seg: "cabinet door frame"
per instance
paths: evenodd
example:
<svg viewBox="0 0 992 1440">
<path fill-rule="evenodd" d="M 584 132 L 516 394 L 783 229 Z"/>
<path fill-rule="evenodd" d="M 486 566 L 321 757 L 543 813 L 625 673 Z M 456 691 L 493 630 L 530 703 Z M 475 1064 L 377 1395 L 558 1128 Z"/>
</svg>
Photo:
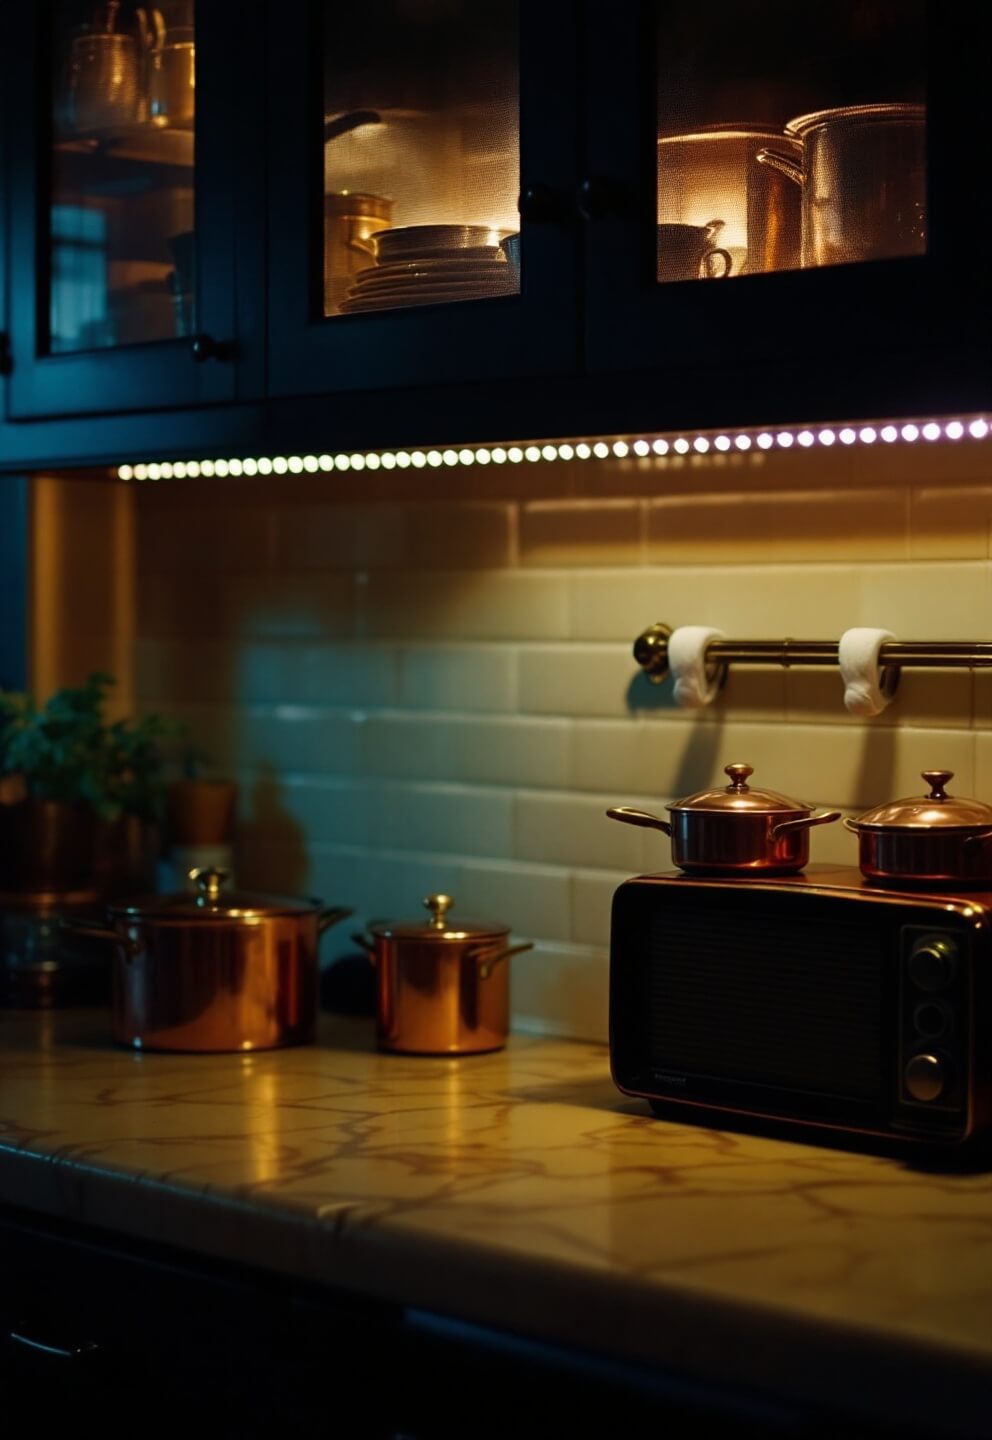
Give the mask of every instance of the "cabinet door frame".
<svg viewBox="0 0 992 1440">
<path fill-rule="evenodd" d="M 660 374 L 656 427 L 726 426 L 972 408 L 989 404 L 991 371 L 986 337 L 992 306 L 992 285 L 982 248 L 992 217 L 989 187 L 975 184 L 978 146 L 985 141 L 979 118 L 988 80 L 981 79 L 991 28 L 985 12 L 968 10 L 967 22 L 974 32 L 965 44 L 949 10 L 928 2 L 930 77 L 928 100 L 928 253 L 923 257 L 750 276 L 717 285 L 694 281 L 660 284 L 655 280 L 657 21 L 659 0 L 588 0 L 582 78 L 587 101 L 584 161 L 598 203 L 586 225 L 585 365 L 591 374 L 635 370 Z"/>
<path fill-rule="evenodd" d="M 236 37 L 234 8 L 222 0 L 197 0 L 197 106 L 195 195 L 198 329 L 220 343 L 224 358 L 197 362 L 188 338 L 62 354 L 47 354 L 50 178 L 52 4 L 44 2 L 15 8 L 5 20 L 9 32 L 3 80 L 8 99 L 6 111 L 11 372 L 8 382 L 6 415 L 12 422 L 72 415 L 114 414 L 231 401 L 254 386 L 262 393 L 261 341 L 257 360 L 239 342 L 239 292 L 246 293 L 244 269 L 262 271 L 261 252 L 249 243 L 240 254 L 235 243 L 235 222 L 245 181 L 237 131 L 243 104 L 237 87 L 244 40 Z M 255 286 L 254 304 L 262 306 L 261 286 Z"/>
<path fill-rule="evenodd" d="M 323 7 L 319 0 L 284 0 L 273 7 L 268 46 L 271 96 L 269 138 L 269 393 L 275 397 L 349 392 L 574 372 L 578 367 L 579 321 L 578 227 L 573 202 L 576 172 L 578 0 L 542 0 L 541 6 L 520 1 L 520 188 L 543 187 L 548 199 L 548 217 L 523 219 L 523 276 L 520 296 L 325 319 L 322 312 L 323 220 Z M 285 76 L 298 75 L 298 84 L 286 85 Z"/>
</svg>

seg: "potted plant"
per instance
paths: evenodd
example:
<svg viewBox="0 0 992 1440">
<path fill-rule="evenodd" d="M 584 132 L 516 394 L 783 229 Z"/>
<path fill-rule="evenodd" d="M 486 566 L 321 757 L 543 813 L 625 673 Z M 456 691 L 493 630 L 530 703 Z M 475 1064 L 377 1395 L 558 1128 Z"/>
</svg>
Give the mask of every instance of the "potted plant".
<svg viewBox="0 0 992 1440">
<path fill-rule="evenodd" d="M 110 677 L 99 673 L 90 676 L 83 686 L 58 690 L 42 708 L 27 694 L 0 693 L 0 888 L 22 891 L 71 890 L 85 886 L 90 880 L 99 819 L 113 810 L 106 788 L 103 707 L 107 688 L 113 683 Z"/>
<path fill-rule="evenodd" d="M 149 882 L 155 859 L 157 827 L 163 815 L 166 789 L 164 748 L 169 739 L 185 732 L 175 723 L 157 715 L 108 723 L 104 713 L 107 694 L 114 681 L 109 675 L 94 672 L 81 687 L 60 689 L 40 708 L 29 695 L 0 693 L 0 889 L 63 892 L 84 888 L 119 891 Z"/>
</svg>

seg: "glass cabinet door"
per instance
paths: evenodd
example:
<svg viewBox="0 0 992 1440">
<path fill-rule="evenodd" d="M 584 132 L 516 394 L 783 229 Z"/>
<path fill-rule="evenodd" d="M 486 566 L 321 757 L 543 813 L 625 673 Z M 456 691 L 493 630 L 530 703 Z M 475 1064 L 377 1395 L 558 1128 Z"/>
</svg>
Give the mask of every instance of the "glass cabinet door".
<svg viewBox="0 0 992 1440">
<path fill-rule="evenodd" d="M 278 393 L 457 380 L 525 367 L 540 371 L 575 363 L 576 311 L 574 188 L 576 45 L 574 7 L 562 0 L 535 7 L 508 0 L 387 0 L 372 8 L 320 0 L 309 8 L 293 4 L 273 27 L 270 90 L 284 92 L 287 73 L 313 74 L 319 106 L 304 78 L 272 120 L 270 254 L 273 303 L 270 376 Z M 317 155 L 320 163 L 304 169 L 303 157 Z"/>
<path fill-rule="evenodd" d="M 988 187 L 977 186 L 986 83 L 980 66 L 990 31 L 986 8 L 936 4 L 933 0 L 756 0 L 748 6 L 717 0 L 587 0 L 588 25 L 582 74 L 587 100 L 586 346 L 592 371 L 663 370 L 656 408 L 676 426 L 741 423 L 784 415 L 904 413 L 906 405 L 932 406 L 943 390 L 951 408 L 964 403 L 960 381 L 949 382 L 951 366 L 977 383 L 976 356 L 989 293 L 973 203 L 989 214 Z"/>
<path fill-rule="evenodd" d="M 195 36 L 193 0 L 175 0 L 158 8 L 76 0 L 57 0 L 52 47 L 52 142 L 48 237 L 48 342 L 52 355 L 154 342 L 194 333 L 194 265 Z"/>
<path fill-rule="evenodd" d="M 519 293 L 518 209 L 519 179 L 519 38 L 515 8 L 504 0 L 387 0 L 372 9 L 324 1 L 324 314 L 332 316 L 496 298 Z"/>
<path fill-rule="evenodd" d="M 223 9 L 189 0 L 48 0 L 36 6 L 18 8 L 5 61 L 9 69 L 8 131 L 12 253 L 11 322 L 13 361 L 8 412 L 15 418 L 149 408 L 227 399 L 234 395 L 234 345 L 233 209 L 230 202 L 232 119 L 230 35 L 217 19 Z"/>
<path fill-rule="evenodd" d="M 925 0 L 812 0 L 800 6 L 769 0 L 751 7 L 716 5 L 701 14 L 696 0 L 657 0 L 657 278 L 660 283 L 717 279 L 924 255 L 927 244 L 926 80 L 927 33 Z"/>
</svg>

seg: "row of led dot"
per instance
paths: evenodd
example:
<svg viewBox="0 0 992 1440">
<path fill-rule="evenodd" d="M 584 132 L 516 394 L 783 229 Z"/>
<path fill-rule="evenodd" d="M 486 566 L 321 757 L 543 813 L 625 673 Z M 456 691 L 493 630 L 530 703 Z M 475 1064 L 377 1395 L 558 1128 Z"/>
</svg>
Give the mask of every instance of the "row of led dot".
<svg viewBox="0 0 992 1440">
<path fill-rule="evenodd" d="M 769 431 L 692 438 L 623 440 L 518 446 L 359 453 L 331 455 L 155 462 L 117 467 L 118 478 L 126 481 L 306 473 L 457 466 L 596 459 L 677 455 L 750 450 L 754 444 L 759 450 L 788 449 L 795 444 L 807 449 L 818 443 L 824 445 L 906 441 L 971 438 L 984 439 L 991 431 L 984 417 L 966 423 L 960 420 L 893 425 L 813 429 Z"/>
</svg>

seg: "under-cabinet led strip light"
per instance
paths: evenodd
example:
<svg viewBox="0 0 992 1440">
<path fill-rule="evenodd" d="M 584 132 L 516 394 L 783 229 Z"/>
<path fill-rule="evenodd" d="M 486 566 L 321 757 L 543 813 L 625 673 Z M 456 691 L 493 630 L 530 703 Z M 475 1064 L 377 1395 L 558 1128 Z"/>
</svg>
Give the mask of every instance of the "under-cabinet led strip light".
<svg viewBox="0 0 992 1440">
<path fill-rule="evenodd" d="M 495 465 L 616 458 L 641 460 L 717 452 L 803 448 L 822 446 L 949 440 L 985 439 L 992 431 L 989 421 L 983 415 L 962 418 L 891 422 L 839 427 L 752 429 L 708 435 L 702 434 L 572 441 L 524 445 L 392 450 L 297 456 L 185 460 L 120 465 L 115 473 L 123 481 L 154 481 L 185 478 L 298 474 L 305 473 Z"/>
</svg>

